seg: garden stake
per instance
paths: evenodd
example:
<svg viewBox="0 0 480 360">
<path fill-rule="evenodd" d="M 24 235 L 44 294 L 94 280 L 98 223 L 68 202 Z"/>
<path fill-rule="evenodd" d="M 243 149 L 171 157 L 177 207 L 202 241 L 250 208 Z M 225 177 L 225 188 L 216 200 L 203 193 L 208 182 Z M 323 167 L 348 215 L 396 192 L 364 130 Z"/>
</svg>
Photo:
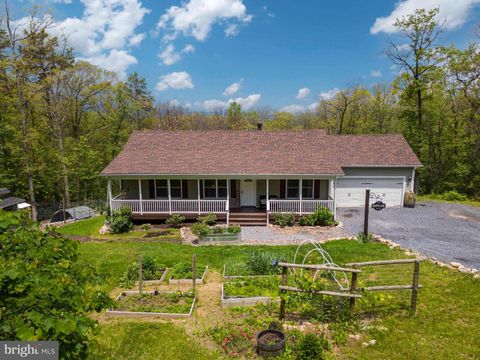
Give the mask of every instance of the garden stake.
<svg viewBox="0 0 480 360">
<path fill-rule="evenodd" d="M 366 189 L 365 201 L 364 218 L 364 234 L 367 239 L 368 239 L 368 235 L 369 209 L 370 190 L 371 189 Z"/>
<path fill-rule="evenodd" d="M 417 259 L 414 263 L 414 269 L 413 280 L 412 289 L 411 306 L 411 310 L 414 316 L 416 313 L 417 297 L 419 285 L 418 284 L 419 274 L 419 270 L 420 264 L 418 260 Z"/>
<path fill-rule="evenodd" d="M 195 295 L 196 279 L 196 254 L 193 254 L 192 263 L 192 284 L 193 292 Z"/>
<path fill-rule="evenodd" d="M 285 290 L 281 290 L 280 309 L 280 315 L 279 313 L 280 320 L 284 320 L 285 318 L 285 295 L 286 291 Z M 281 284 L 282 286 L 286 286 L 287 284 L 287 270 L 288 270 L 286 266 L 282 266 L 282 273 Z"/>
<path fill-rule="evenodd" d="M 350 292 L 351 294 L 355 294 L 356 289 L 357 285 L 357 277 L 358 273 L 352 272 L 351 283 Z M 350 309 L 353 310 L 355 305 L 355 297 L 351 297 L 350 300 Z"/>
<path fill-rule="evenodd" d="M 142 257 L 140 254 L 138 257 L 138 268 L 139 286 L 139 292 L 141 295 L 143 288 L 143 283 L 142 266 Z"/>
</svg>

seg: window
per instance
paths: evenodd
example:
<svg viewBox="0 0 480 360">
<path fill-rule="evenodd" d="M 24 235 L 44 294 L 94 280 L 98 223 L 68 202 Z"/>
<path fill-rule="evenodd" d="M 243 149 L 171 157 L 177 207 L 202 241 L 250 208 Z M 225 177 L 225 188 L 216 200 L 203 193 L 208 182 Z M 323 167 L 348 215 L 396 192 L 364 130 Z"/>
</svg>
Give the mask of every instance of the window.
<svg viewBox="0 0 480 360">
<path fill-rule="evenodd" d="M 168 181 L 166 180 L 157 180 L 155 181 L 156 185 L 156 198 L 168 198 Z"/>
<path fill-rule="evenodd" d="M 226 198 L 227 196 L 227 180 L 217 180 L 218 196 L 216 197 L 221 198 Z"/>
<path fill-rule="evenodd" d="M 170 180 L 170 184 L 171 198 L 181 199 L 182 197 L 182 184 L 181 180 Z"/>
<path fill-rule="evenodd" d="M 227 198 L 227 180 L 216 180 L 211 179 L 207 180 L 204 180 L 204 198 Z"/>
<path fill-rule="evenodd" d="M 204 180 L 204 197 L 207 198 L 216 198 L 216 180 Z"/>
<path fill-rule="evenodd" d="M 298 198 L 299 196 L 299 180 L 287 180 L 286 183 L 287 183 L 286 190 L 286 198 Z"/>
<path fill-rule="evenodd" d="M 313 180 L 309 179 L 305 180 L 302 180 L 302 198 L 306 198 L 311 199 L 314 197 L 313 190 Z"/>
<path fill-rule="evenodd" d="M 155 182 L 156 194 L 156 198 L 168 198 L 168 180 L 164 179 L 156 179 Z M 171 198 L 181 199 L 182 197 L 182 182 L 183 181 L 175 179 L 177 180 L 170 180 L 170 190 Z"/>
</svg>

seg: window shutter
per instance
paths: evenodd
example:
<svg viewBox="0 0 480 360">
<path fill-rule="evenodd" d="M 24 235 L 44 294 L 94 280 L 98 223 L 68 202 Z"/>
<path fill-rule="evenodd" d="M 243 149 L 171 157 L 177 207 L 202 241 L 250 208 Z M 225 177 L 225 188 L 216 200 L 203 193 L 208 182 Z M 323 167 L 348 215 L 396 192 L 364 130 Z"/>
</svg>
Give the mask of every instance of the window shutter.
<svg viewBox="0 0 480 360">
<path fill-rule="evenodd" d="M 280 182 L 280 192 L 279 197 L 280 199 L 284 199 L 285 197 L 286 185 L 286 181 L 283 179 L 281 179 Z"/>
<path fill-rule="evenodd" d="M 155 199 L 155 185 L 154 180 L 148 180 L 149 188 L 149 198 L 151 199 Z"/>
<path fill-rule="evenodd" d="M 320 199 L 320 180 L 314 180 L 314 199 Z"/>
<path fill-rule="evenodd" d="M 182 198 L 184 199 L 188 199 L 188 180 L 182 180 L 181 185 L 182 183 Z"/>
<path fill-rule="evenodd" d="M 236 184 L 236 180 L 230 180 L 230 198 L 236 198 L 237 194 Z"/>
</svg>

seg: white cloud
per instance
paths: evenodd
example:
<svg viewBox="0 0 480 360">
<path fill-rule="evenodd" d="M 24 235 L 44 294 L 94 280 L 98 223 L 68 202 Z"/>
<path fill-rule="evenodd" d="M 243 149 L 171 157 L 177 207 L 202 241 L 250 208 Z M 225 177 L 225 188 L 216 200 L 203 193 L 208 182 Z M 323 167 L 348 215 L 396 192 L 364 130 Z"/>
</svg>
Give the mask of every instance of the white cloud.
<svg viewBox="0 0 480 360">
<path fill-rule="evenodd" d="M 157 91 L 163 91 L 169 88 L 174 89 L 190 89 L 194 87 L 190 74 L 184 71 L 180 72 L 173 72 L 166 75 L 162 76 L 159 82 L 157 83 L 156 88 Z"/>
<path fill-rule="evenodd" d="M 239 91 L 242 86 L 243 82 L 243 79 L 241 79 L 237 82 L 235 82 L 230 85 L 226 88 L 225 89 L 223 93 L 224 96 L 231 96 Z"/>
<path fill-rule="evenodd" d="M 193 53 L 195 50 L 194 46 L 190 44 L 188 44 L 180 51 L 182 52 L 176 52 L 175 49 L 174 45 L 170 43 L 165 48 L 159 55 L 160 58 L 165 65 L 171 65 L 177 62 L 183 58 L 183 54 Z"/>
<path fill-rule="evenodd" d="M 213 112 L 211 111 L 223 110 L 227 108 L 232 102 L 235 102 L 241 106 L 242 110 L 250 110 L 259 102 L 261 98 L 261 94 L 251 94 L 246 97 L 230 98 L 229 100 L 225 101 L 214 99 L 207 100 L 202 103 L 203 107 L 208 111 Z"/>
<path fill-rule="evenodd" d="M 303 99 L 309 95 L 310 93 L 310 89 L 306 87 L 302 88 L 300 88 L 296 97 L 298 99 Z"/>
<path fill-rule="evenodd" d="M 439 22 L 445 21 L 444 25 L 447 30 L 451 30 L 462 26 L 468 19 L 469 13 L 474 6 L 480 3 L 480 0 L 402 0 L 397 2 L 393 11 L 387 17 L 378 17 L 370 30 L 373 35 L 381 32 L 390 33 L 398 32 L 394 25 L 396 19 L 415 12 L 416 9 L 433 9 L 439 7 L 439 13 L 437 18 Z"/>
<path fill-rule="evenodd" d="M 211 99 L 203 102 L 203 107 L 209 112 L 219 111 L 224 110 L 227 106 L 227 102 L 220 100 L 215 99 Z"/>
<path fill-rule="evenodd" d="M 238 25 L 247 23 L 251 21 L 252 16 L 247 14 L 247 9 L 241 0 L 190 0 L 180 6 L 172 6 L 161 16 L 156 29 L 167 31 L 166 38 L 164 35 L 164 40 L 171 41 L 181 34 L 185 36 L 191 36 L 200 41 L 204 41 L 208 36 L 214 24 L 218 23 L 225 26 L 225 31 L 227 36 L 232 36 L 238 32 Z"/>
<path fill-rule="evenodd" d="M 261 94 L 252 94 L 248 96 L 243 98 L 239 97 L 235 99 L 229 99 L 228 104 L 232 103 L 234 100 L 237 104 L 241 105 L 242 110 L 249 110 L 255 106 L 259 101 L 261 97 Z"/>
<path fill-rule="evenodd" d="M 320 100 L 329 100 L 335 97 L 335 95 L 340 91 L 338 88 L 334 88 L 325 92 L 321 92 L 319 95 Z"/>
<path fill-rule="evenodd" d="M 280 108 L 279 111 L 284 112 L 288 112 L 294 114 L 300 113 L 303 112 L 315 112 L 318 104 L 319 103 L 315 102 L 308 105 L 306 106 L 297 104 L 293 104 Z"/>
<path fill-rule="evenodd" d="M 144 16 L 151 11 L 141 5 L 140 0 L 80 0 L 84 6 L 82 17 L 70 17 L 55 23 L 52 32 L 56 34 L 65 34 L 68 38 L 69 45 L 73 47 L 78 56 L 107 69 L 118 73 L 120 77 L 125 77 L 127 68 L 138 61 L 129 52 L 129 47 L 139 45 L 144 38 L 146 34 L 136 33 L 137 26 L 141 26 Z"/>
<path fill-rule="evenodd" d="M 379 70 L 372 70 L 370 74 L 373 77 L 378 78 L 382 77 L 382 72 Z"/>
</svg>

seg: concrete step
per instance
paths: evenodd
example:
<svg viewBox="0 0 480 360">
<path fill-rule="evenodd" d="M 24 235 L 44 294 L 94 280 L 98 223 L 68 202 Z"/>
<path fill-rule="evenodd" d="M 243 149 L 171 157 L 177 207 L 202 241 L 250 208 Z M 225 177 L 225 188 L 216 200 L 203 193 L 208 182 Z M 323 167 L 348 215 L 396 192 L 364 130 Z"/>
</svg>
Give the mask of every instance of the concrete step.
<svg viewBox="0 0 480 360">
<path fill-rule="evenodd" d="M 266 221 L 264 222 L 231 222 L 229 223 L 233 225 L 246 226 L 267 226 Z"/>
</svg>

